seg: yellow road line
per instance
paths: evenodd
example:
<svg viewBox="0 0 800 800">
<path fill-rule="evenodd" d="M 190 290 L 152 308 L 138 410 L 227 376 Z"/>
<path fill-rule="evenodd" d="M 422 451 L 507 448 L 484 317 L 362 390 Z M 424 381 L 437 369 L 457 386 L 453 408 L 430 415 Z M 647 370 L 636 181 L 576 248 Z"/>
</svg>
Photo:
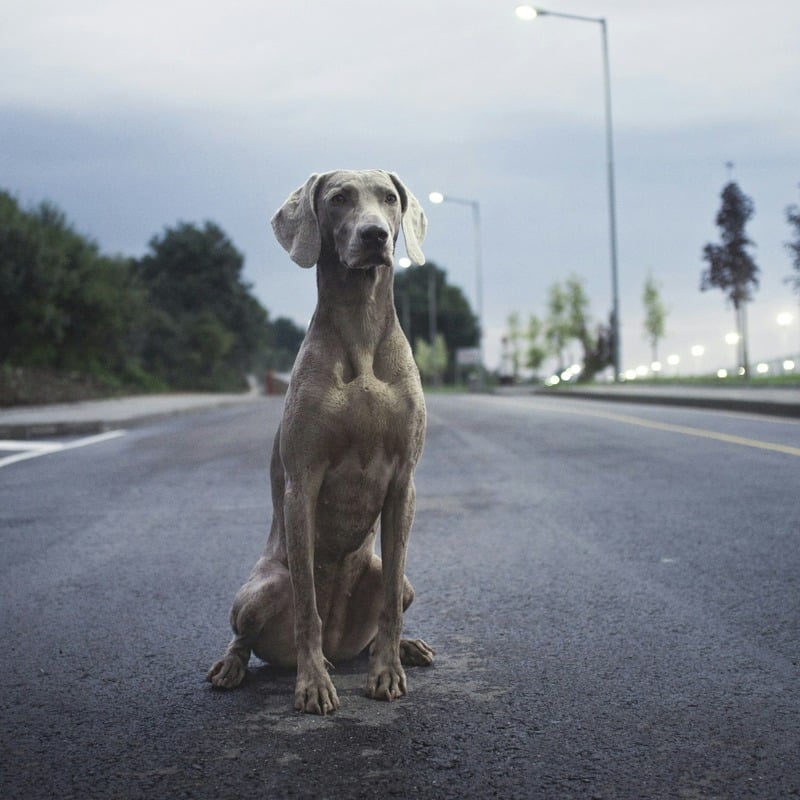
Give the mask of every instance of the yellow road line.
<svg viewBox="0 0 800 800">
<path fill-rule="evenodd" d="M 554 410 L 565 413 L 603 418 L 637 426 L 690 436 L 715 440 L 737 445 L 755 448 L 800 457 L 800 448 L 791 446 L 768 442 L 691 427 L 653 421 L 633 416 L 589 409 L 578 410 L 573 408 L 567 409 L 562 406 Z"/>
</svg>

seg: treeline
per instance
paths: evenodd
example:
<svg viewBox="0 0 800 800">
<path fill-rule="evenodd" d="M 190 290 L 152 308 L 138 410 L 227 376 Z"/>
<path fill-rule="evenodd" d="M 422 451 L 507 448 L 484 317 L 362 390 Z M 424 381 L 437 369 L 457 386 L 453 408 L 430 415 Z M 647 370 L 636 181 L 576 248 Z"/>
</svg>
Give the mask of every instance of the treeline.
<svg viewBox="0 0 800 800">
<path fill-rule="evenodd" d="M 102 254 L 96 243 L 75 231 L 62 212 L 49 202 L 24 210 L 10 193 L 0 191 L 0 365 L 5 370 L 28 368 L 84 375 L 107 387 L 153 391 L 170 389 L 231 391 L 243 388 L 248 373 L 260 374 L 268 368 L 288 371 L 305 332 L 285 317 L 272 320 L 242 277 L 244 258 L 225 233 L 211 221 L 201 227 L 183 222 L 151 239 L 147 254 L 139 259 Z"/>
<path fill-rule="evenodd" d="M 480 327 L 478 319 L 460 288 L 448 282 L 447 272 L 429 260 L 424 266 L 413 266 L 396 272 L 394 282 L 394 302 L 401 326 L 413 348 L 415 358 L 424 382 L 439 383 L 454 383 L 460 378 L 455 356 L 460 348 L 477 347 L 480 336 Z"/>
</svg>

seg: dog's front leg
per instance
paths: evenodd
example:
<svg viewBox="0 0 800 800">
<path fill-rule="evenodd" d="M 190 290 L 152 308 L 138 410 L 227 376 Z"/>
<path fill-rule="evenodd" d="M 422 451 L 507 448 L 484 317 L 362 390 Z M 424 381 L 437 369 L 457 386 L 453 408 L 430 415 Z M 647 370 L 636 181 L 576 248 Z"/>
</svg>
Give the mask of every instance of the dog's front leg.
<svg viewBox="0 0 800 800">
<path fill-rule="evenodd" d="M 371 648 L 367 688 L 367 695 L 376 699 L 391 701 L 407 694 L 406 677 L 400 658 L 400 641 L 403 623 L 403 598 L 405 561 L 409 534 L 414 514 L 415 492 L 411 471 L 393 479 L 388 491 L 381 518 L 381 543 L 383 604 L 378 625 L 378 632 Z"/>
<path fill-rule="evenodd" d="M 295 620 L 295 642 L 297 653 L 297 677 L 295 695 L 295 708 L 304 712 L 324 714 L 339 707 L 337 692 L 328 674 L 322 648 L 322 622 L 317 610 L 314 574 L 315 505 L 322 476 L 317 480 L 287 481 L 284 497 L 284 508 L 287 540 L 288 562 L 294 596 Z"/>
</svg>

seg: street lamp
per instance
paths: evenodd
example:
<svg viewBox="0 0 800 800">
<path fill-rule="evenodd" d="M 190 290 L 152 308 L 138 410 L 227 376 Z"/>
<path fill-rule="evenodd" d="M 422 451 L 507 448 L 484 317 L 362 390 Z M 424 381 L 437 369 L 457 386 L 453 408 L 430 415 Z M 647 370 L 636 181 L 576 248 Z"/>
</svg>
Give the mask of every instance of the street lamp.
<svg viewBox="0 0 800 800">
<path fill-rule="evenodd" d="M 601 25 L 604 80 L 605 120 L 606 134 L 607 176 L 610 252 L 612 291 L 612 319 L 614 380 L 618 381 L 620 377 L 621 352 L 619 295 L 618 280 L 615 188 L 612 126 L 611 95 L 611 86 L 606 19 L 602 18 L 547 11 L 527 4 L 517 5 L 515 12 L 517 17 L 525 21 L 531 21 L 540 16 L 548 16 L 595 23 Z"/>
<path fill-rule="evenodd" d="M 483 344 L 483 308 L 482 285 L 481 242 L 480 207 L 478 201 L 464 199 L 443 194 L 439 192 L 431 192 L 428 199 L 435 204 L 446 202 L 470 206 L 472 210 L 476 276 L 476 300 L 478 321 L 479 384 L 482 388 L 484 381 Z"/>
<path fill-rule="evenodd" d="M 702 374 L 702 358 L 705 352 L 705 347 L 702 345 L 693 345 L 690 351 L 695 360 L 695 367 L 697 371 L 697 374 Z"/>
<path fill-rule="evenodd" d="M 786 351 L 790 350 L 788 340 L 788 326 L 793 322 L 793 315 L 789 312 L 784 312 L 777 314 L 776 321 L 781 329 L 781 348 Z"/>
</svg>

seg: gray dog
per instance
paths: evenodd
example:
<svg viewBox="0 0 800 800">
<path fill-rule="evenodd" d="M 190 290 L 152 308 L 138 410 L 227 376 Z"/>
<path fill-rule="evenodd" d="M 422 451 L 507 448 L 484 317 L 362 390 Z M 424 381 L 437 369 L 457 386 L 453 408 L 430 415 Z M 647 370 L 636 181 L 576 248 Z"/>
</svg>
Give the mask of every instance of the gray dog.
<svg viewBox="0 0 800 800">
<path fill-rule="evenodd" d="M 242 682 L 251 653 L 272 664 L 297 667 L 295 709 L 322 715 L 339 707 L 337 692 L 328 674 L 329 663 L 351 659 L 370 646 L 367 696 L 390 701 L 408 693 L 403 665 L 431 665 L 435 652 L 421 640 L 401 640 L 403 613 L 415 595 L 403 571 L 415 504 L 414 471 L 422 450 L 425 432 L 425 407 L 418 371 L 396 315 L 393 300 L 393 253 L 399 230 L 403 230 L 407 252 L 416 263 L 425 263 L 420 247 L 427 225 L 421 206 L 396 175 L 381 171 L 337 171 L 313 175 L 287 199 L 271 221 L 276 238 L 299 266 L 317 266 L 318 303 L 295 365 L 271 459 L 273 520 L 265 551 L 235 597 L 230 618 L 235 635 L 222 659 L 211 667 L 207 678 L 218 688 L 233 688 Z M 382 561 L 373 552 L 379 521 Z"/>
</svg>

